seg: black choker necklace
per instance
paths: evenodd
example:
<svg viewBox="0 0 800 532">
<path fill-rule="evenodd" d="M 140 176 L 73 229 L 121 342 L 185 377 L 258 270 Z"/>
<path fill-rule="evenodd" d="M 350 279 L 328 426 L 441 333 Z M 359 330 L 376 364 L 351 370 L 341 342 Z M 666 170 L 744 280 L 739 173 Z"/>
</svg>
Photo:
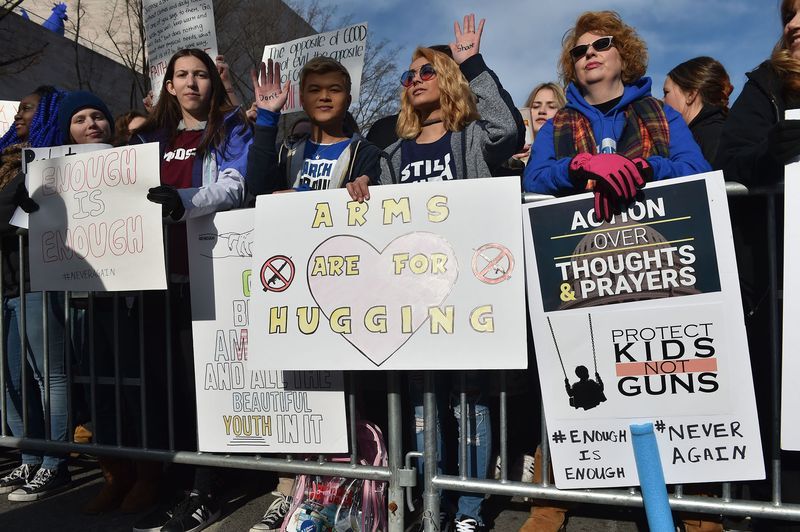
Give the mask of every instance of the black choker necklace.
<svg viewBox="0 0 800 532">
<path fill-rule="evenodd" d="M 425 127 L 439 123 L 443 123 L 441 119 L 431 119 L 433 120 L 429 120 L 422 123 L 422 127 Z"/>
</svg>

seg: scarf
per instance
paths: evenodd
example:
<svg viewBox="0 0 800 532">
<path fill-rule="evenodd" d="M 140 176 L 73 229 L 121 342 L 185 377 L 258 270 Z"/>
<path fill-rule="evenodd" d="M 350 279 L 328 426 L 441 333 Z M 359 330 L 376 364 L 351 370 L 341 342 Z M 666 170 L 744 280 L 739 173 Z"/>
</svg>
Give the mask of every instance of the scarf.
<svg viewBox="0 0 800 532">
<path fill-rule="evenodd" d="M 626 123 L 622 135 L 617 144 L 617 153 L 630 159 L 638 157 L 647 158 L 653 155 L 669 157 L 669 126 L 663 108 L 663 104 L 655 98 L 649 96 L 630 103 L 624 111 Z M 597 146 L 589 119 L 577 110 L 569 108 L 560 109 L 553 119 L 555 155 L 557 159 L 574 156 L 579 153 L 597 154 Z"/>
</svg>

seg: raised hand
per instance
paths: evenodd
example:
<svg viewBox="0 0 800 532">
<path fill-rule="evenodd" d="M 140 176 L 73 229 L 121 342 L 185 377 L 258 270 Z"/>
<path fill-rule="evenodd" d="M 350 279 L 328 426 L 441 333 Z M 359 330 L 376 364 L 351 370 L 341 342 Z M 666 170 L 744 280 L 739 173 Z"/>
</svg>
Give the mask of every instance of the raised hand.
<svg viewBox="0 0 800 532">
<path fill-rule="evenodd" d="M 251 78 L 253 85 L 255 96 L 256 104 L 258 108 L 268 110 L 274 112 L 279 112 L 287 101 L 290 81 L 287 81 L 282 87 L 280 83 L 280 65 L 269 58 L 267 64 L 262 62 L 260 66 L 260 81 L 258 75 L 255 70 L 251 70 Z"/>
<path fill-rule="evenodd" d="M 225 60 L 224 55 L 220 54 L 215 57 L 215 64 L 223 83 L 230 83 L 229 66 Z"/>
<path fill-rule="evenodd" d="M 457 64 L 461 64 L 469 58 L 479 53 L 481 36 L 484 27 L 485 19 L 481 19 L 476 31 L 475 14 L 470 14 L 464 17 L 463 24 L 463 32 L 457 20 L 454 24 L 455 42 L 449 44 L 454 58 Z"/>
</svg>

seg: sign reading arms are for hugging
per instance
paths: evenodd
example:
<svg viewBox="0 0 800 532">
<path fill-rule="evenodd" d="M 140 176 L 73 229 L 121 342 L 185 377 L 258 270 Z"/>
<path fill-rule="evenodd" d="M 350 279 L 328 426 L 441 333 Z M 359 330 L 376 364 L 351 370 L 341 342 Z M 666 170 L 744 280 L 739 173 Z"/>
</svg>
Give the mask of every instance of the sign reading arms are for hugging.
<svg viewBox="0 0 800 532">
<path fill-rule="evenodd" d="M 273 351 L 294 353 L 289 357 L 268 362 L 282 369 L 388 369 L 525 368 L 527 359 L 518 181 L 510 177 L 415 185 L 371 187 L 369 202 L 353 202 L 345 190 L 262 196 L 257 199 L 252 272 L 257 277 L 252 298 L 254 352 Z M 250 363 L 267 367 L 256 355 Z"/>
</svg>

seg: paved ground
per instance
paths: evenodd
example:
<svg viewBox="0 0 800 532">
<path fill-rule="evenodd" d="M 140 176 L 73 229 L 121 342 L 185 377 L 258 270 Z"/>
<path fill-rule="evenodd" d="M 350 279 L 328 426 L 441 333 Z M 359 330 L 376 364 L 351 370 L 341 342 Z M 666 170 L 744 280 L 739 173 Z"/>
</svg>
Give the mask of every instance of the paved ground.
<svg viewBox="0 0 800 532">
<path fill-rule="evenodd" d="M 0 532 L 34 532 L 45 531 L 82 532 L 129 532 L 133 524 L 140 516 L 115 512 L 99 516 L 87 516 L 80 513 L 79 509 L 99 488 L 102 481 L 99 470 L 94 462 L 76 460 L 71 468 L 75 482 L 71 489 L 45 500 L 31 503 L 10 503 L 5 496 L 0 496 Z M 587 505 L 578 510 L 573 511 L 567 527 L 567 532 L 632 532 L 648 530 L 645 524 L 637 527 L 637 520 L 643 523 L 644 515 L 642 510 L 608 509 L 592 505 Z M 251 485 L 236 496 L 231 496 L 225 507 L 223 519 L 206 529 L 213 532 L 248 531 L 251 525 L 259 520 L 269 500 L 265 487 L 258 488 L 253 482 L 247 481 Z M 529 505 L 521 500 L 495 497 L 487 501 L 487 513 L 493 521 L 493 530 L 515 532 L 528 516 Z M 0 474 L 4 474 L 18 463 L 18 456 L 15 452 L 7 453 L 0 452 Z M 782 531 L 797 530 L 797 528 L 780 528 L 776 526 L 763 526 L 755 530 Z"/>
</svg>

